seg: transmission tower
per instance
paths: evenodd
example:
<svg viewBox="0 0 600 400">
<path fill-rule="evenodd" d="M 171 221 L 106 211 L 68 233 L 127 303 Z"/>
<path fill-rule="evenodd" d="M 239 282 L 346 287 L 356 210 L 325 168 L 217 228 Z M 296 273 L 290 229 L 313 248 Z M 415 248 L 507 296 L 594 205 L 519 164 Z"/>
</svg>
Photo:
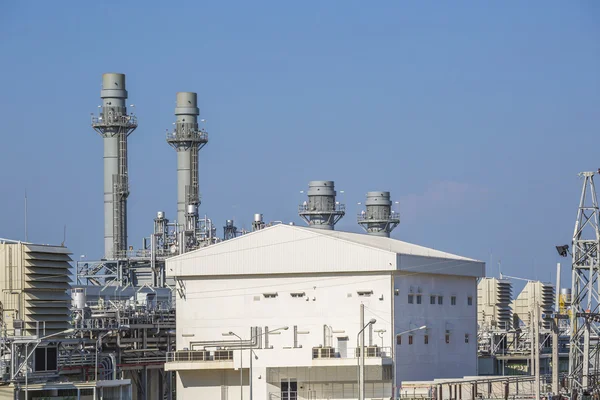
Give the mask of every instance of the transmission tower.
<svg viewBox="0 0 600 400">
<path fill-rule="evenodd" d="M 586 390 L 596 383 L 594 377 L 597 366 L 595 361 L 600 353 L 600 317 L 599 272 L 600 226 L 598 202 L 593 178 L 596 172 L 583 172 L 578 175 L 583 178 L 583 185 L 573 237 L 572 246 L 572 289 L 571 328 L 569 364 L 569 371 L 572 389 Z"/>
</svg>

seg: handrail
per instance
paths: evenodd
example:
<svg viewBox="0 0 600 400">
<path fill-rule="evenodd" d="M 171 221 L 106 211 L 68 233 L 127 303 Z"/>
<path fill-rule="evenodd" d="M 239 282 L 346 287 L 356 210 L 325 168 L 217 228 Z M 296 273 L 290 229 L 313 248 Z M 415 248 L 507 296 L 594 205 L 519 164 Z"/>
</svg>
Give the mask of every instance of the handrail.
<svg viewBox="0 0 600 400">
<path fill-rule="evenodd" d="M 233 361 L 233 350 L 216 350 L 212 351 L 202 350 L 183 350 L 181 351 L 177 351 L 167 352 L 166 357 L 166 362 L 193 362 L 202 361 L 200 362 L 209 361 Z"/>
</svg>

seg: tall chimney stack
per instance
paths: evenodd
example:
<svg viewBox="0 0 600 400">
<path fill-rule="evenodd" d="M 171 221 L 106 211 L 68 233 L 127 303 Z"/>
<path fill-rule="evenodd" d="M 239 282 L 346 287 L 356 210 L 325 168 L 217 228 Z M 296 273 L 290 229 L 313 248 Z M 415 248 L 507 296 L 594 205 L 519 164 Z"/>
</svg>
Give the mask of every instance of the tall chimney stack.
<svg viewBox="0 0 600 400">
<path fill-rule="evenodd" d="M 198 123 L 199 109 L 197 105 L 197 94 L 192 92 L 179 92 L 176 96 L 176 104 L 175 113 L 176 117 L 175 130 L 167 133 L 167 142 L 177 151 L 177 181 L 178 189 L 177 220 L 182 230 L 194 230 L 198 215 L 198 207 L 200 203 L 198 176 L 198 152 L 208 141 L 208 134 L 203 129 L 199 129 Z"/>
<path fill-rule="evenodd" d="M 122 257 L 127 249 L 127 198 L 129 194 L 127 142 L 128 137 L 137 127 L 137 118 L 132 114 L 128 115 L 126 104 L 127 94 L 124 74 L 116 73 L 103 73 L 101 94 L 102 104 L 98 116 L 92 115 L 92 128 L 102 136 L 104 144 L 104 225 L 105 259 L 116 259 Z"/>
</svg>

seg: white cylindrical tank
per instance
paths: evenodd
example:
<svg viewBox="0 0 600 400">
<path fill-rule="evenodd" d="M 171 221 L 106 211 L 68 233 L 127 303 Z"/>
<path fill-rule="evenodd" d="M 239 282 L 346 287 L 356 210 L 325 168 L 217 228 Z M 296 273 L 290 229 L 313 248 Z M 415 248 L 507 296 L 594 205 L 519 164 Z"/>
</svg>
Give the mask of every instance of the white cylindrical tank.
<svg viewBox="0 0 600 400">
<path fill-rule="evenodd" d="M 197 205 L 192 204 L 188 204 L 187 207 L 187 214 L 190 215 L 197 215 L 198 211 L 198 209 Z"/>
<path fill-rule="evenodd" d="M 86 296 L 85 289 L 81 288 L 75 288 L 71 290 L 72 303 L 72 307 L 79 310 L 84 309 L 86 305 L 86 300 L 87 302 Z"/>
<path fill-rule="evenodd" d="M 163 211 L 158 211 L 157 214 L 157 219 L 164 219 L 165 217 L 165 212 Z"/>
<path fill-rule="evenodd" d="M 254 222 L 262 222 L 263 220 L 263 214 L 257 213 L 258 214 L 254 214 Z"/>
</svg>

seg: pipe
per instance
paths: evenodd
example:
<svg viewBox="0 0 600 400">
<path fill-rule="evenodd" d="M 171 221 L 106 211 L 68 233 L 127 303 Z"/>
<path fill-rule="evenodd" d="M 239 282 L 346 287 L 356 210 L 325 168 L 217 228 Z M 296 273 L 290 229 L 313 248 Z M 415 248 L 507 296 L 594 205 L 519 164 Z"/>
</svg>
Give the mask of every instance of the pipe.
<svg viewBox="0 0 600 400">
<path fill-rule="evenodd" d="M 237 346 L 241 344 L 243 346 L 249 346 L 254 349 L 258 343 L 258 335 L 252 335 L 252 330 L 255 328 L 252 328 L 251 331 L 252 338 L 249 340 L 245 340 L 241 342 L 238 340 L 230 341 L 232 340 L 216 341 L 190 341 L 189 345 L 193 352 L 195 346 L 210 347 L 226 347 Z"/>
<path fill-rule="evenodd" d="M 110 353 L 109 356 L 110 359 L 113 367 L 112 372 L 112 380 L 116 380 L 116 368 L 117 370 L 116 363 L 116 359 L 114 353 Z"/>
<path fill-rule="evenodd" d="M 558 313 L 560 309 L 560 299 L 561 271 L 561 264 L 557 262 L 556 288 L 556 292 L 555 290 L 556 295 L 555 302 L 555 312 Z"/>
</svg>

